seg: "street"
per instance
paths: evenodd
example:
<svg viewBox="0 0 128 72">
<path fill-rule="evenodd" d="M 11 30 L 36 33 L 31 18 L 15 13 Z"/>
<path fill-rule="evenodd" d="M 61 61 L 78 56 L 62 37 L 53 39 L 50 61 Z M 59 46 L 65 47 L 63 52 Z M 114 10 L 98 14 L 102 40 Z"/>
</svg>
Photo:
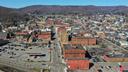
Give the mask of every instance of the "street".
<svg viewBox="0 0 128 72">
<path fill-rule="evenodd" d="M 53 50 L 52 51 L 52 56 L 51 54 L 52 58 L 51 56 L 52 62 L 51 60 L 52 64 L 50 65 L 51 71 L 52 72 L 64 72 L 64 69 L 66 65 L 63 63 L 62 62 L 61 48 L 58 38 L 57 31 L 57 29 L 54 30 L 56 31 L 55 34 L 56 32 L 55 36 L 56 40 L 55 38 L 54 43 L 55 46 Z"/>
</svg>

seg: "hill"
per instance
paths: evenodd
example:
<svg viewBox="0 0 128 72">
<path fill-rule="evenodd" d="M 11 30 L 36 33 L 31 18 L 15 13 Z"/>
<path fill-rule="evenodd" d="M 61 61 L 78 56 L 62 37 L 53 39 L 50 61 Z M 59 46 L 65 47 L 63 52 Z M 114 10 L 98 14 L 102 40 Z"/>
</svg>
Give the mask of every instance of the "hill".
<svg viewBox="0 0 128 72">
<path fill-rule="evenodd" d="M 92 13 L 99 12 L 103 13 L 101 12 L 121 12 L 128 11 L 128 7 L 126 6 L 95 6 L 91 5 L 87 6 L 64 6 L 50 5 L 32 5 L 34 6 L 23 7 L 25 8 L 20 8 L 19 10 L 24 13 L 35 13 L 39 14 L 46 13 L 63 13 L 61 14 L 65 13 L 69 13 L 67 12 L 71 13 L 75 13 L 74 12 L 78 13 L 82 13 L 80 12 L 85 13 L 90 13 L 91 12 Z"/>
<path fill-rule="evenodd" d="M 29 17 L 27 14 L 29 13 L 36 14 L 90 14 L 88 15 L 97 14 L 103 14 L 107 13 L 116 14 L 128 15 L 128 7 L 126 6 L 95 6 L 91 5 L 85 6 L 68 6 L 52 5 L 31 5 L 33 6 L 29 6 L 21 8 L 15 9 L 17 8 L 9 8 L 1 6 L 0 7 L 0 22 L 4 22 L 2 23 L 6 25 L 5 26 L 9 25 L 13 25 L 17 22 L 23 20 L 23 21 L 25 20 L 27 21 Z"/>
</svg>

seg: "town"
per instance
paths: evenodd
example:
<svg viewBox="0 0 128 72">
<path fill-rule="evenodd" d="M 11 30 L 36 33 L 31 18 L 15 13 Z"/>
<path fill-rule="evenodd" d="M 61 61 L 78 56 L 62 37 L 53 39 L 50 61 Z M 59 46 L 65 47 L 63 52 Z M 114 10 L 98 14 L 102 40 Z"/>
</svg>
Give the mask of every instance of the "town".
<svg viewBox="0 0 128 72">
<path fill-rule="evenodd" d="M 15 26 L 4 27 L 1 21 L 0 25 L 0 29 L 1 27 L 0 34 L 0 64 L 3 65 L 19 70 L 18 72 L 71 72 L 117 72 L 121 70 L 124 72 L 127 72 L 128 68 L 128 23 L 127 16 L 119 15 L 107 14 L 85 15 L 43 15 L 29 14 L 29 18 L 30 16 L 32 18 L 26 22 L 21 21 Z"/>
</svg>

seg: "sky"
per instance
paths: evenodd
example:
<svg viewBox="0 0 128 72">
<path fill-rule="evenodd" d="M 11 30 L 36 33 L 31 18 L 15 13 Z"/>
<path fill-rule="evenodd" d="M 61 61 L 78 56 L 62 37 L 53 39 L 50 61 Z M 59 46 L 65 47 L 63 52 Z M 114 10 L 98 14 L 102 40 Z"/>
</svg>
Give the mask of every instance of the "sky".
<svg viewBox="0 0 128 72">
<path fill-rule="evenodd" d="M 85 5 L 89 5 L 104 6 L 114 6 L 123 5 L 128 6 L 128 0 L 0 0 L 0 6 L 8 7 L 13 8 L 19 8 L 32 5 L 78 5 L 80 6 L 83 5 L 81 6 Z"/>
</svg>

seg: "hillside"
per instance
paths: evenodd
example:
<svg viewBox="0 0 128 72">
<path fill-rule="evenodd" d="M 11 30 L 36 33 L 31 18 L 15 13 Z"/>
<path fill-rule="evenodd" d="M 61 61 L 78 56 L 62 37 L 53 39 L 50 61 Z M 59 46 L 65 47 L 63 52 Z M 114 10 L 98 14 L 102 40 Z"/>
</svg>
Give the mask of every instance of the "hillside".
<svg viewBox="0 0 128 72">
<path fill-rule="evenodd" d="M 126 6 L 95 6 L 91 5 L 85 6 L 66 6 L 52 5 L 31 5 L 33 6 L 29 6 L 22 8 L 16 9 L 12 8 L 8 8 L 0 6 L 0 16 L 4 16 L 12 13 L 21 13 L 19 14 L 26 13 L 35 13 L 39 14 L 52 13 L 64 13 L 67 12 L 65 13 L 71 12 L 69 13 L 75 12 L 79 12 L 77 13 L 81 12 L 86 12 L 86 13 L 90 12 L 88 13 L 92 12 L 90 13 L 95 12 L 103 12 L 104 11 L 109 12 L 107 11 L 111 12 L 109 11 L 114 12 L 121 12 L 128 11 L 128 7 Z"/>
<path fill-rule="evenodd" d="M 128 7 L 126 6 L 95 6 L 91 5 L 85 6 L 67 6 L 51 5 L 31 5 L 33 6 L 29 6 L 17 9 L 15 8 L 8 8 L 0 6 L 0 22 L 4 22 L 2 23 L 6 25 L 4 26 L 11 25 L 15 25 L 13 24 L 19 21 L 24 20 L 26 20 L 27 21 L 29 17 L 27 14 L 27 13 L 38 14 L 77 14 L 75 13 L 80 14 L 87 14 L 91 15 L 93 14 L 97 14 L 101 13 L 102 14 L 107 13 L 120 14 L 124 14 L 122 15 L 127 14 L 128 16 Z"/>
<path fill-rule="evenodd" d="M 101 12 L 105 11 L 108 12 L 109 11 L 114 12 L 118 12 L 123 11 L 121 12 L 128 11 L 128 7 L 126 6 L 91 6 L 93 5 L 85 6 L 64 6 L 50 5 L 32 5 L 34 6 L 23 7 L 25 8 L 20 8 L 19 10 L 24 13 L 29 13 L 27 12 L 32 13 L 40 13 L 38 14 L 42 13 L 40 14 L 45 13 L 63 13 L 67 12 L 65 13 L 70 12 L 79 12 L 77 13 L 81 12 L 85 12 L 87 13 L 90 12 L 88 13 L 92 12 L 90 13 L 94 12 L 98 12 L 96 11 Z"/>
</svg>

